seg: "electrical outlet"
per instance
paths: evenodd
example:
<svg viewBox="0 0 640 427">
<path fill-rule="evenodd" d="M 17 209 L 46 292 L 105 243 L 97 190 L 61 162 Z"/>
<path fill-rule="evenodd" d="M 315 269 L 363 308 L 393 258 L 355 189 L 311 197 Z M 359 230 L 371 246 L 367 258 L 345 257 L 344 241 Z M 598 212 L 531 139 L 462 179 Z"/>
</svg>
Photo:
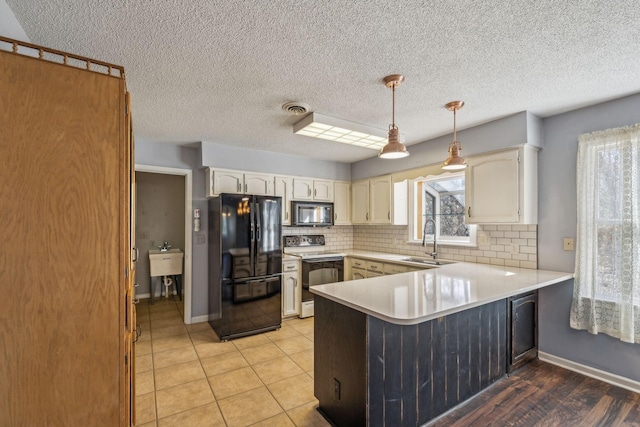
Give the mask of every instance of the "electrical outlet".
<svg viewBox="0 0 640 427">
<path fill-rule="evenodd" d="M 573 251 L 574 249 L 574 239 L 572 238 L 564 238 L 563 241 L 563 249 L 566 251 Z"/>
<path fill-rule="evenodd" d="M 338 380 L 334 378 L 334 396 L 335 400 L 340 400 L 341 388 L 341 384 Z"/>
</svg>

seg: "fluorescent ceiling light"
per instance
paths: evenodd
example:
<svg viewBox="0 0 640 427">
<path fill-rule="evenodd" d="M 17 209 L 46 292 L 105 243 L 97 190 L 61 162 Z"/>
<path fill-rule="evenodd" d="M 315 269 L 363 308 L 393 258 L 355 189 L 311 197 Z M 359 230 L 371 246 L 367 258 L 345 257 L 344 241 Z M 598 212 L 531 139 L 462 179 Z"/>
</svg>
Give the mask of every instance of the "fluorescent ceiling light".
<svg viewBox="0 0 640 427">
<path fill-rule="evenodd" d="M 327 116 L 313 112 L 304 117 L 303 119 L 293 125 L 293 130 L 295 134 L 313 137 L 328 140 L 344 143 L 370 149 L 379 150 L 387 144 L 388 130 L 376 128 L 366 125 L 332 117 Z M 403 134 L 399 139 L 404 140 Z"/>
</svg>

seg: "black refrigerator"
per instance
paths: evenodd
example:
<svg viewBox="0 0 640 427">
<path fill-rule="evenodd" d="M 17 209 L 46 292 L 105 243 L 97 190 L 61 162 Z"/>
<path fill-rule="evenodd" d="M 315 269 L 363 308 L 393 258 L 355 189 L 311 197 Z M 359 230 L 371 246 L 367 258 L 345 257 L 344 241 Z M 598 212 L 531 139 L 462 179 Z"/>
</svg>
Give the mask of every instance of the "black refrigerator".
<svg viewBox="0 0 640 427">
<path fill-rule="evenodd" d="M 281 324 L 282 227 L 281 222 L 282 202 L 280 197 L 233 194 L 223 194 L 209 200 L 209 302 L 210 324 L 222 341 L 280 328 Z"/>
</svg>

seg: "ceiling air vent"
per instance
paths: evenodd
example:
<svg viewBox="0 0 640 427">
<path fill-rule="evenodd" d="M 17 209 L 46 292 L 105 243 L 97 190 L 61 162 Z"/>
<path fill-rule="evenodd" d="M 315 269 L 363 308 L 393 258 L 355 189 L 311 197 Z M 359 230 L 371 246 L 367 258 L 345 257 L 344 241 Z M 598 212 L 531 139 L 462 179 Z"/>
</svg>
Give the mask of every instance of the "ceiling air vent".
<svg viewBox="0 0 640 427">
<path fill-rule="evenodd" d="M 302 115 L 308 113 L 310 110 L 310 106 L 307 104 L 299 102 L 290 102 L 282 105 L 282 110 L 292 115 Z"/>
</svg>

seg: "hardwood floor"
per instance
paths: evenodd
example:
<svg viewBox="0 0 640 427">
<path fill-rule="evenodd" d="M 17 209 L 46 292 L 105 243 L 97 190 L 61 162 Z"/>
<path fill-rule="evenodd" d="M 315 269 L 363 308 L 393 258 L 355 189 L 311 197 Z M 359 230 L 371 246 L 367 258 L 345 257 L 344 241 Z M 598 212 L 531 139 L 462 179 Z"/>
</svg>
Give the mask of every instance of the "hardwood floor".
<svg viewBox="0 0 640 427">
<path fill-rule="evenodd" d="M 501 380 L 460 407 L 427 425 L 431 427 L 490 426 L 556 426 L 560 427 L 575 426 L 585 427 L 592 426 L 640 426 L 640 394 L 635 393 L 540 361 L 535 361 Z"/>
</svg>

